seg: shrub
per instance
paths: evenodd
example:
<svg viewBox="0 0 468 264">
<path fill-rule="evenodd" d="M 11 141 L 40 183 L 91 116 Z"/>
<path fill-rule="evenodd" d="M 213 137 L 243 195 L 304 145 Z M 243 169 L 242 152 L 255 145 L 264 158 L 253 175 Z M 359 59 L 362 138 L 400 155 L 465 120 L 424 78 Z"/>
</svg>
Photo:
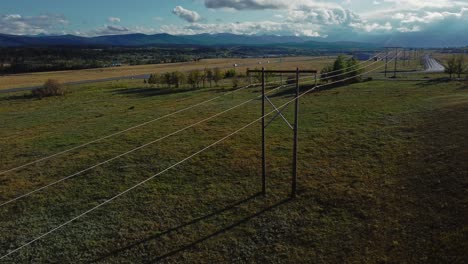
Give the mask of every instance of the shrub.
<svg viewBox="0 0 468 264">
<path fill-rule="evenodd" d="M 148 84 L 154 84 L 159 85 L 161 82 L 161 76 L 158 74 L 151 74 L 148 80 L 147 81 Z"/>
<path fill-rule="evenodd" d="M 55 96 L 61 96 L 65 94 L 65 91 L 62 84 L 56 80 L 52 79 L 50 79 L 46 81 L 42 87 L 37 88 L 33 90 L 32 91 L 33 96 L 39 97 L 39 98 Z"/>
<path fill-rule="evenodd" d="M 237 74 L 235 69 L 229 69 L 231 70 L 227 70 L 225 73 L 224 77 L 225 79 L 232 78 L 236 77 Z"/>
<path fill-rule="evenodd" d="M 240 83 L 239 79 L 236 77 L 235 76 L 232 80 L 233 88 L 238 88 Z"/>
</svg>

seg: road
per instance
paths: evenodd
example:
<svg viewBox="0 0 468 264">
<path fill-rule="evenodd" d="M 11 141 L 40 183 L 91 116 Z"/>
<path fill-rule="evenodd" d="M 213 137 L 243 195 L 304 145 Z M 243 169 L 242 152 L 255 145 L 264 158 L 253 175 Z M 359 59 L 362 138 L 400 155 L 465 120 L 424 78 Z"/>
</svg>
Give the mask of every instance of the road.
<svg viewBox="0 0 468 264">
<path fill-rule="evenodd" d="M 434 73 L 445 72 L 445 67 L 442 65 L 436 60 L 429 55 L 425 55 L 423 59 L 424 61 L 424 65 L 425 69 L 424 72 L 429 73 Z"/>
<path fill-rule="evenodd" d="M 143 74 L 141 75 L 136 75 L 116 77 L 99 79 L 89 80 L 77 81 L 63 83 L 66 85 L 75 85 L 102 82 L 121 80 L 138 79 L 148 79 L 151 74 Z M 32 86 L 30 87 L 13 88 L 7 89 L 0 89 L 0 93 L 8 93 L 26 91 L 31 91 L 42 86 Z M 236 68 L 237 67 L 260 66 L 262 66 L 257 63 L 253 63 L 251 64 L 237 64 Z M 294 61 L 305 61 L 323 58 L 326 58 L 326 56 L 319 56 L 314 58 L 295 60 L 291 60 Z M 269 59 L 262 58 L 258 60 L 266 64 L 270 63 Z M 270 58 L 271 63 L 282 63 L 282 60 L 278 62 L 278 60 L 274 58 Z M 227 69 L 234 68 L 233 64 L 225 67 L 217 67 L 223 69 Z M 290 60 L 283 62 L 291 62 Z M 202 70 L 205 68 L 201 68 L 198 70 Z"/>
</svg>

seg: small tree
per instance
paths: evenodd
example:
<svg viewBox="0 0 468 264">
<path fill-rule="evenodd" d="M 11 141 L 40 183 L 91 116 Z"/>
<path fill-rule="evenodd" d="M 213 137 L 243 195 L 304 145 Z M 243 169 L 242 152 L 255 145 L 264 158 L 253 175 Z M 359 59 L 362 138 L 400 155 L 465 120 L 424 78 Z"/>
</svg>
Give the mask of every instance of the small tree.
<svg viewBox="0 0 468 264">
<path fill-rule="evenodd" d="M 167 73 L 164 73 L 162 77 L 163 81 L 167 86 L 169 88 L 170 88 L 173 80 L 172 78 L 172 74 L 169 72 L 165 72 Z"/>
<path fill-rule="evenodd" d="M 151 74 L 147 82 L 149 84 L 153 84 L 157 85 L 160 84 L 161 80 L 161 76 L 158 74 Z"/>
<path fill-rule="evenodd" d="M 218 86 L 219 81 L 222 80 L 223 76 L 223 75 L 220 69 L 219 68 L 215 68 L 214 70 L 213 81 L 214 81 L 216 86 Z"/>
<path fill-rule="evenodd" d="M 336 60 L 333 65 L 330 65 L 323 68 L 321 72 L 321 77 L 322 81 L 328 82 L 329 80 L 338 81 L 345 80 L 348 82 L 357 82 L 361 81 L 361 77 L 362 69 L 359 69 L 359 62 L 355 58 L 347 59 L 343 56 L 339 56 Z"/>
<path fill-rule="evenodd" d="M 349 73 L 341 77 L 346 78 L 350 78 L 348 79 L 352 82 L 357 82 L 361 81 L 361 79 L 360 74 L 362 73 L 362 69 L 359 69 L 359 63 L 354 57 L 346 61 L 346 72 L 348 72 Z"/>
<path fill-rule="evenodd" d="M 207 87 L 205 86 L 205 82 L 207 81 L 207 71 L 206 67 L 203 71 L 202 73 L 201 71 L 201 80 L 203 88 Z"/>
<path fill-rule="evenodd" d="M 461 76 L 464 72 L 466 67 L 465 65 L 464 56 L 463 54 L 459 56 L 458 57 L 456 61 L 455 73 L 457 73 L 459 79 Z"/>
<path fill-rule="evenodd" d="M 332 78 L 335 80 L 339 80 L 343 79 L 343 75 L 340 75 L 344 73 L 344 69 L 347 67 L 347 63 L 344 56 L 340 55 L 336 60 L 334 63 L 333 68 L 334 76 L 336 76 Z M 337 76 L 334 75 L 339 75 Z"/>
<path fill-rule="evenodd" d="M 210 69 L 206 69 L 206 76 L 208 83 L 209 81 L 210 87 L 210 88 L 212 87 L 212 83 L 214 76 L 214 74 L 212 70 Z"/>
<path fill-rule="evenodd" d="M 199 87 L 199 84 L 201 80 L 201 75 L 202 75 L 200 71 L 198 70 L 193 70 L 191 71 L 190 71 L 187 77 L 187 80 L 188 84 L 192 86 L 192 88 L 196 88 Z"/>
<path fill-rule="evenodd" d="M 455 74 L 457 70 L 457 58 L 454 54 L 447 62 L 447 65 L 445 65 L 445 72 L 449 74 L 450 75 L 450 79 L 452 79 L 454 73 Z"/>
<path fill-rule="evenodd" d="M 328 65 L 322 69 L 320 74 L 320 78 L 322 81 L 329 82 L 330 78 L 328 77 L 332 76 L 333 68 L 333 66 L 332 65 Z"/>
<path fill-rule="evenodd" d="M 183 73 L 176 71 L 171 73 L 171 85 L 172 83 L 175 87 L 176 88 L 180 88 L 185 81 L 185 75 Z"/>
</svg>

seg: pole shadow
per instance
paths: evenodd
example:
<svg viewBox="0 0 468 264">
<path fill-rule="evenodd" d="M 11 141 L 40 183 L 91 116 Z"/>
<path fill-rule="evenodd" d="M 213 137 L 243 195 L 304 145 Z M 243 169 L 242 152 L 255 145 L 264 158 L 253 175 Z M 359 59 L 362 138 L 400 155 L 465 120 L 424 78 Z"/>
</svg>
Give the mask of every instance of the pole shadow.
<svg viewBox="0 0 468 264">
<path fill-rule="evenodd" d="M 236 202 L 228 206 L 198 218 L 192 220 L 176 227 L 174 227 L 159 233 L 128 245 L 114 250 L 102 256 L 88 262 L 89 263 L 95 263 L 100 262 L 124 252 L 142 244 L 146 243 L 150 241 L 158 239 L 165 235 L 179 230 L 202 221 L 223 213 L 236 207 L 243 204 L 255 199 L 256 198 L 261 196 L 263 193 L 259 192 L 239 201 Z M 177 252 L 170 252 L 175 255 L 178 252 L 182 251 L 186 246 L 182 248 L 177 250 Z M 206 240 L 208 238 L 204 238 L 202 241 Z M 167 256 L 169 256 L 168 252 Z"/>
<path fill-rule="evenodd" d="M 156 263 L 170 257 L 175 255 L 181 252 L 189 249 L 205 241 L 215 237 L 233 229 L 265 213 L 273 210 L 277 208 L 282 205 L 283 205 L 292 200 L 292 198 L 287 198 L 275 204 L 261 210 L 256 213 L 249 216 L 241 220 L 236 222 L 233 224 L 223 228 L 209 235 L 203 237 L 195 241 L 180 247 L 179 248 L 167 253 L 157 257 L 145 263 Z"/>
<path fill-rule="evenodd" d="M 162 96 L 163 95 L 175 94 L 191 92 L 195 91 L 198 89 L 190 88 L 155 88 L 146 87 L 142 88 L 124 88 L 116 90 L 110 91 L 111 93 L 116 94 L 133 96 L 144 97 Z"/>
</svg>

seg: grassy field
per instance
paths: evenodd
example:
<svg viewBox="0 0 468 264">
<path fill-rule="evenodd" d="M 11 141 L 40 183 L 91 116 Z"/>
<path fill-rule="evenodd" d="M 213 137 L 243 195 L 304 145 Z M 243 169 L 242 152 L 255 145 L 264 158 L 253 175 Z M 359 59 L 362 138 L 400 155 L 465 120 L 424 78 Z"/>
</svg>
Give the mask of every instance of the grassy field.
<svg viewBox="0 0 468 264">
<path fill-rule="evenodd" d="M 112 78 L 131 76 L 155 73 L 162 73 L 174 71 L 178 71 L 182 68 L 186 71 L 197 69 L 202 70 L 205 68 L 228 67 L 234 68 L 233 64 L 239 64 L 237 70 L 241 73 L 245 73 L 248 64 L 250 68 L 261 67 L 265 67 L 273 69 L 285 67 L 289 69 L 295 67 L 320 70 L 327 64 L 333 61 L 333 59 L 323 57 L 319 58 L 315 57 L 288 57 L 282 59 L 281 64 L 279 58 L 269 58 L 265 59 L 261 58 L 243 59 L 209 59 L 196 62 L 133 66 L 80 70 L 72 71 L 50 72 L 12 75 L 0 76 L 0 89 L 27 87 L 42 85 L 48 79 L 55 79 L 61 82 L 71 82 Z M 262 62 L 261 66 L 256 63 Z M 266 63 L 270 60 L 270 64 Z"/>
<path fill-rule="evenodd" d="M 468 84 L 459 82 L 393 82 L 373 81 L 312 93 L 302 98 L 300 107 L 299 198 L 288 200 L 290 186 L 292 134 L 286 125 L 277 120 L 268 131 L 268 196 L 260 196 L 260 125 L 255 125 L 88 215 L 1 261 L 5 263 L 150 263 L 154 262 L 181 263 L 466 263 L 468 248 L 468 180 Z M 0 95 L 0 171 L 37 159 L 222 94 L 226 89 L 176 90 L 149 88 L 137 80 L 73 86 L 67 96 L 36 100 L 20 94 Z M 0 255 L 51 229 L 171 165 L 259 117 L 261 101 L 257 100 L 241 108 L 150 146 L 39 193 L 0 208 Z M 19 171 L 0 176 L 0 201 L 5 201 L 172 132 L 259 95 L 258 87 L 223 97 L 206 105 Z M 280 104 L 292 98 L 286 90 L 272 95 L 272 100 Z M 285 115 L 292 119 L 292 108 Z"/>
</svg>

